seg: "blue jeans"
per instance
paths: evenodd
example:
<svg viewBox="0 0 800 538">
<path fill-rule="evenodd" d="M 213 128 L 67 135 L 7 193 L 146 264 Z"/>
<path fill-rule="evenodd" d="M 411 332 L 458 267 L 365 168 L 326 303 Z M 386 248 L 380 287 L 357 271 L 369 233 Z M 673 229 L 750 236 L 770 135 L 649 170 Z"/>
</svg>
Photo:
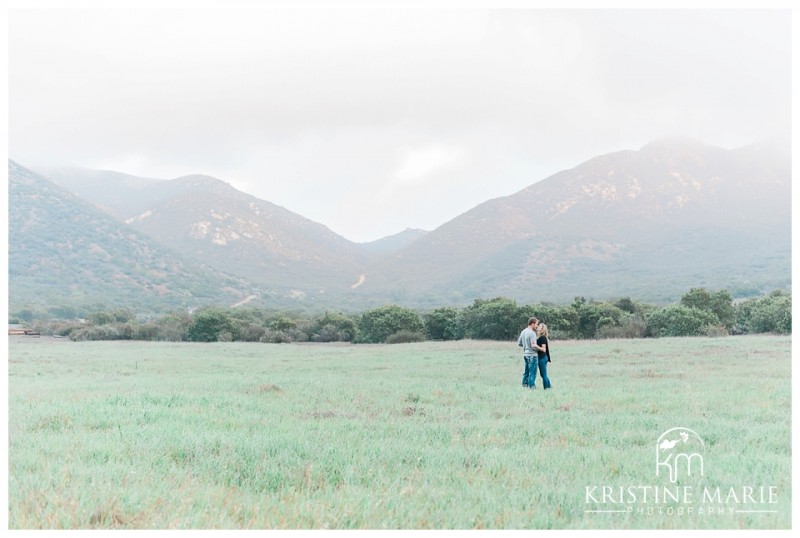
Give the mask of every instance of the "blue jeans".
<svg viewBox="0 0 800 538">
<path fill-rule="evenodd" d="M 551 389 L 551 383 L 547 374 L 547 370 L 548 358 L 546 354 L 536 360 L 540 374 L 542 378 L 543 388 L 546 389 Z M 535 373 L 537 369 L 533 368 L 532 381 L 535 381 Z M 530 386 L 534 386 L 531 381 Z"/>
<path fill-rule="evenodd" d="M 535 356 L 525 355 L 523 356 L 524 364 L 524 370 L 522 378 L 522 385 L 527 387 L 528 385 L 533 386 L 532 383 L 535 379 L 536 365 L 537 360 Z M 531 374 L 531 370 L 533 370 L 533 378 L 529 379 Z"/>
</svg>

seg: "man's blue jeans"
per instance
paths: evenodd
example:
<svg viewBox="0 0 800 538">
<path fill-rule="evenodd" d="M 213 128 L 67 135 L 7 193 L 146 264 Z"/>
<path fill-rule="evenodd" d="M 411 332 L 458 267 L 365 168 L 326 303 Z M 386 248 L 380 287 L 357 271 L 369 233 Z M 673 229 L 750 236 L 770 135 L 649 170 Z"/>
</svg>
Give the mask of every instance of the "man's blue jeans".
<svg viewBox="0 0 800 538">
<path fill-rule="evenodd" d="M 522 379 L 522 385 L 525 387 L 529 386 L 533 386 L 532 383 L 535 379 L 536 367 L 537 360 L 536 356 L 525 355 L 523 356 L 524 364 L 524 371 Z M 531 371 L 533 372 L 531 375 Z"/>
<path fill-rule="evenodd" d="M 523 386 L 527 386 L 530 388 L 535 388 L 535 382 L 538 370 L 542 378 L 543 388 L 546 389 L 551 389 L 551 384 L 547 372 L 547 356 L 538 359 L 536 356 L 524 356 L 525 364 L 525 371 L 523 375 Z"/>
</svg>

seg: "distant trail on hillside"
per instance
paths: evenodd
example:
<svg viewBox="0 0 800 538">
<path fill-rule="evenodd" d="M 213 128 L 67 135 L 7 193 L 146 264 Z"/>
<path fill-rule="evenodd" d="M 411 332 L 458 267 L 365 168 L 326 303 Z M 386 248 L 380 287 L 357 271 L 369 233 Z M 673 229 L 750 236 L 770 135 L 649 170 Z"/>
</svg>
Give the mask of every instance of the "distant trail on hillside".
<svg viewBox="0 0 800 538">
<path fill-rule="evenodd" d="M 245 304 L 257 298 L 257 295 L 249 295 L 249 296 L 238 302 L 230 306 L 230 308 L 234 308 Z"/>
</svg>

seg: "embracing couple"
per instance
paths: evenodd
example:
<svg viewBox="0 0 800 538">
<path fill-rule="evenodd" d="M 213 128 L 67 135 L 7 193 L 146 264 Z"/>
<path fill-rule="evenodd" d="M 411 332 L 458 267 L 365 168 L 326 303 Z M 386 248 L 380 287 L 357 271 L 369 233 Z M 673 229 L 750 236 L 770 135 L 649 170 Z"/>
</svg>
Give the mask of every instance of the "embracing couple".
<svg viewBox="0 0 800 538">
<path fill-rule="evenodd" d="M 541 373 L 543 388 L 546 389 L 551 388 L 551 384 L 547 374 L 547 363 L 550 362 L 550 357 L 547 326 L 539 321 L 536 317 L 531 317 L 528 321 L 528 327 L 523 330 L 518 339 L 518 345 L 523 348 L 524 370 L 522 381 L 523 386 L 534 390 L 537 370 Z"/>
</svg>

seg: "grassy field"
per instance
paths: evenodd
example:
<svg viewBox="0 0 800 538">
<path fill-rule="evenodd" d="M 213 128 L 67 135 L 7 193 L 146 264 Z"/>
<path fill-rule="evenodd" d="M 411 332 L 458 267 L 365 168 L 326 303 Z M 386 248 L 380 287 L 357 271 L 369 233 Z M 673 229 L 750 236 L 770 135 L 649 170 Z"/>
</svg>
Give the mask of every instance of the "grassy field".
<svg viewBox="0 0 800 538">
<path fill-rule="evenodd" d="M 555 528 L 791 528 L 791 337 L 745 337 L 553 342 L 552 391 L 521 388 L 522 359 L 515 344 L 471 341 L 393 345 L 305 345 L 72 342 L 47 338 L 9 337 L 9 528 L 174 528 L 197 529 L 241 528 L 500 529 Z M 586 489 L 669 484 L 655 473 L 656 441 L 665 430 L 680 426 L 693 429 L 705 441 L 704 476 L 684 479 L 681 483 L 723 489 L 720 503 L 680 502 L 635 502 L 616 513 L 600 513 Z M 756 504 L 742 496 L 742 487 L 772 486 L 773 502 Z"/>
</svg>

